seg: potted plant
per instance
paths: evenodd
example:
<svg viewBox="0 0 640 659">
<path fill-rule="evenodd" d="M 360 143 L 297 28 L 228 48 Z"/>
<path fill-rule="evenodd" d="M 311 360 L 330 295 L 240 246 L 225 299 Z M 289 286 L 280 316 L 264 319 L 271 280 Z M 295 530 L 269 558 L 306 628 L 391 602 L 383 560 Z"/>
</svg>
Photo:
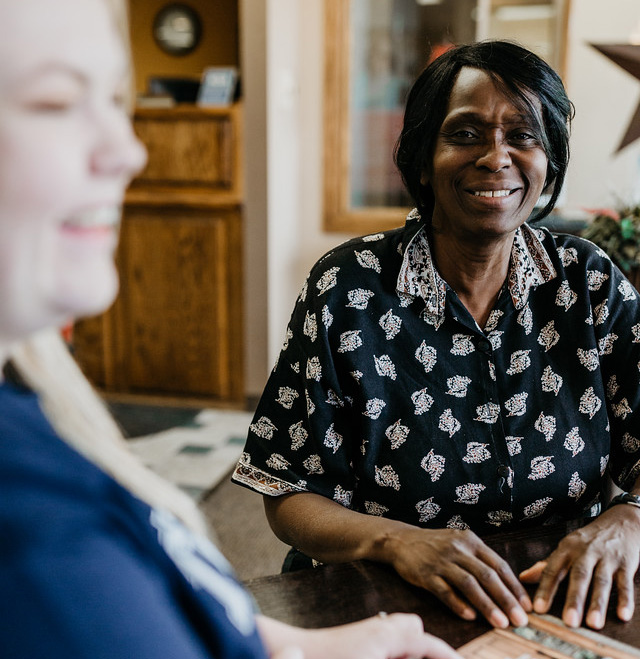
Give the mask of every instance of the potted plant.
<svg viewBox="0 0 640 659">
<path fill-rule="evenodd" d="M 597 210 L 595 216 L 581 235 L 601 248 L 625 274 L 636 288 L 640 288 L 640 206 L 635 206 L 617 211 L 606 209 Z"/>
</svg>

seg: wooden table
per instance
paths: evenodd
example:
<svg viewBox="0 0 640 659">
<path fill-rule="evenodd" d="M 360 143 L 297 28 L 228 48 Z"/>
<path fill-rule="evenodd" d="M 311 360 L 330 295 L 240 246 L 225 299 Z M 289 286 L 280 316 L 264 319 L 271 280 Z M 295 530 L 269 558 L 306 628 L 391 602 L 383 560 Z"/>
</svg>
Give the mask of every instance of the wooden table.
<svg viewBox="0 0 640 659">
<path fill-rule="evenodd" d="M 311 628 L 337 625 L 358 620 L 380 612 L 416 612 L 423 618 L 426 630 L 444 639 L 454 647 L 458 647 L 491 629 L 484 621 L 466 622 L 456 617 L 430 593 L 407 584 L 390 567 L 365 561 L 357 561 L 250 580 L 246 584 L 264 614 L 294 625 Z M 488 545 L 508 561 L 516 574 L 549 554 L 567 532 L 577 527 L 577 522 L 528 530 L 502 533 L 484 538 Z M 615 594 L 610 604 L 606 623 L 601 633 L 633 646 L 640 648 L 640 576 L 636 574 L 635 591 L 638 610 L 634 619 L 628 623 L 621 623 L 615 616 Z M 565 590 L 561 590 L 550 613 L 558 617 L 561 613 Z"/>
</svg>

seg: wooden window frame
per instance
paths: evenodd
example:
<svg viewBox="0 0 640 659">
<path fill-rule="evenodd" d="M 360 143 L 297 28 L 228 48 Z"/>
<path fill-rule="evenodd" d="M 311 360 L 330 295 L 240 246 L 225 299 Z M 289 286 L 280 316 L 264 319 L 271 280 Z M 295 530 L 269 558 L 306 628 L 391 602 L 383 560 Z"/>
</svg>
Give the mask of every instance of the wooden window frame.
<svg viewBox="0 0 640 659">
<path fill-rule="evenodd" d="M 350 22 L 350 0 L 324 0 L 325 43 L 324 90 L 324 143 L 323 160 L 324 180 L 323 184 L 324 210 L 323 216 L 324 230 L 328 232 L 343 232 L 361 235 L 390 229 L 402 225 L 410 208 L 372 206 L 353 209 L 350 205 L 350 155 L 351 137 L 349 127 L 349 98 L 350 90 L 349 69 L 351 37 Z M 567 33 L 571 0 L 561 0 L 562 7 L 559 70 L 561 75 L 566 69 Z"/>
</svg>

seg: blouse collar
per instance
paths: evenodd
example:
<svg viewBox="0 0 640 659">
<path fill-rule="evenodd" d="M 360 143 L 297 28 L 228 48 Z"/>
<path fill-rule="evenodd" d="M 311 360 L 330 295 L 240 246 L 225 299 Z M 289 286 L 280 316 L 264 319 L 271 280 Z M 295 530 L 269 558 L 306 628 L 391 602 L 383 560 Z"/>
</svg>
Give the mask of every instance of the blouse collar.
<svg viewBox="0 0 640 659">
<path fill-rule="evenodd" d="M 432 257 L 426 227 L 420 220 L 419 212 L 415 209 L 407 216 L 408 241 L 404 250 L 403 259 L 397 282 L 397 291 L 402 296 L 421 297 L 425 303 L 425 315 L 435 322 L 441 321 L 444 316 L 447 285 L 436 269 Z M 526 305 L 530 290 L 555 278 L 557 274 L 550 257 L 542 242 L 543 232 L 524 223 L 515 233 L 507 278 L 508 289 L 515 308 L 519 310 Z M 419 223 L 419 229 L 414 228 Z"/>
</svg>

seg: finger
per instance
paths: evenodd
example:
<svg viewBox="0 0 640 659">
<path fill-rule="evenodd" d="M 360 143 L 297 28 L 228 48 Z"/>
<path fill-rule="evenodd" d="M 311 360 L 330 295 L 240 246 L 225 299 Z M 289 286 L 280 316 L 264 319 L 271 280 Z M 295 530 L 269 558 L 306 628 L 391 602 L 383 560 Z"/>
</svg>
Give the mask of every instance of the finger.
<svg viewBox="0 0 640 659">
<path fill-rule="evenodd" d="M 560 582 L 566 577 L 569 568 L 568 557 L 565 553 L 560 554 L 557 551 L 552 553 L 548 559 L 540 577 L 539 584 L 534 597 L 533 610 L 537 613 L 546 613 L 549 609 L 557 591 Z"/>
<path fill-rule="evenodd" d="M 585 622 L 589 626 L 595 629 L 601 629 L 604 624 L 612 587 L 613 575 L 610 569 L 602 560 L 596 568 L 592 581 L 592 593 L 590 603 Z"/>
<path fill-rule="evenodd" d="M 565 604 L 562 616 L 563 621 L 570 627 L 576 627 L 580 625 L 583 617 L 585 601 L 590 584 L 594 579 L 594 598 L 596 589 L 594 568 L 595 566 L 593 561 L 583 558 L 573 564 L 571 569 Z M 600 567 L 599 577 L 600 581 L 599 585 L 602 587 L 604 576 Z"/>
<path fill-rule="evenodd" d="M 453 565 L 446 575 L 448 581 L 461 593 L 466 597 L 471 605 L 494 627 L 505 628 L 509 626 L 509 620 L 503 611 L 489 595 L 479 581 L 473 570 L 480 572 L 478 568 L 465 569 L 457 565 Z M 489 581 L 490 577 L 482 574 L 484 581 Z M 482 564 L 486 573 L 490 570 L 486 565 Z M 508 593 L 507 589 L 502 586 L 504 592 Z M 511 595 L 511 599 L 514 604 L 515 600 Z M 497 580 L 495 572 L 491 571 Z"/>
<path fill-rule="evenodd" d="M 478 554 L 480 558 L 493 567 L 503 583 L 506 585 L 516 598 L 520 606 L 525 611 L 531 611 L 532 604 L 528 594 L 506 561 L 496 553 L 486 547 Z"/>
<path fill-rule="evenodd" d="M 544 570 L 547 565 L 547 561 L 539 561 L 530 567 L 520 572 L 519 576 L 520 580 L 526 583 L 537 583 L 540 581 L 542 574 Z"/>
<path fill-rule="evenodd" d="M 428 657 L 432 659 L 461 659 L 459 655 L 446 643 L 440 639 L 425 633 L 422 619 L 414 614 L 395 613 L 388 616 L 385 621 L 394 628 L 397 637 L 401 642 L 401 647 L 394 648 L 398 654 L 405 656 Z"/>
<path fill-rule="evenodd" d="M 522 586 L 517 580 L 507 563 L 496 554 L 486 557 L 490 564 L 478 559 L 487 554 L 479 552 L 478 558 L 471 556 L 466 558 L 461 564 L 463 568 L 473 575 L 483 589 L 502 612 L 507 615 L 510 621 L 517 626 L 527 625 L 528 620 L 526 613 L 520 601 L 530 607 L 531 603 Z"/>
<path fill-rule="evenodd" d="M 455 592 L 445 579 L 439 576 L 435 576 L 424 586 L 456 614 L 460 617 L 466 620 L 476 620 L 476 611 Z"/>
<path fill-rule="evenodd" d="M 633 616 L 635 607 L 634 586 L 634 572 L 626 568 L 621 568 L 616 575 L 616 585 L 618 594 L 617 615 L 623 621 L 628 622 Z"/>
</svg>

